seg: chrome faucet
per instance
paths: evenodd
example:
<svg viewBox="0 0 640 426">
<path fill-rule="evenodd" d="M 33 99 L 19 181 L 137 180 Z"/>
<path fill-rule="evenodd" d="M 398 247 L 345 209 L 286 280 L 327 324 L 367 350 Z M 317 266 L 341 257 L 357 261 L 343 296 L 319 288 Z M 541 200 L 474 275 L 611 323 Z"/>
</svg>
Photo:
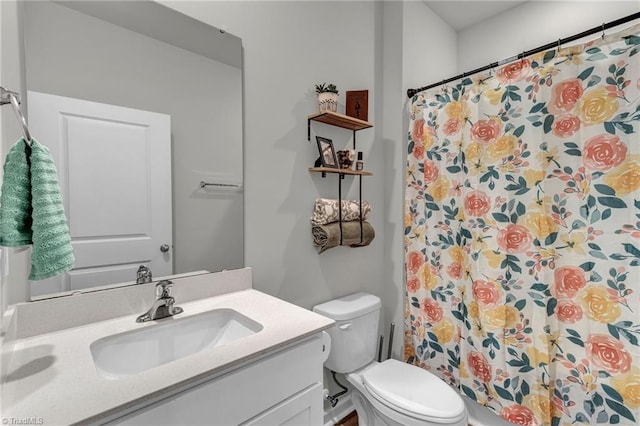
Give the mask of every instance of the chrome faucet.
<svg viewBox="0 0 640 426">
<path fill-rule="evenodd" d="M 136 284 L 140 284 L 153 282 L 152 281 L 152 274 L 150 269 L 144 265 L 140 265 L 137 271 L 136 278 Z"/>
<path fill-rule="evenodd" d="M 144 322 L 161 319 L 182 313 L 183 309 L 179 307 L 174 307 L 175 299 L 171 295 L 171 288 L 173 287 L 173 283 L 168 280 L 164 280 L 157 283 L 155 287 L 156 291 L 156 300 L 152 307 L 145 313 L 139 316 L 136 320 L 136 322 Z"/>
</svg>

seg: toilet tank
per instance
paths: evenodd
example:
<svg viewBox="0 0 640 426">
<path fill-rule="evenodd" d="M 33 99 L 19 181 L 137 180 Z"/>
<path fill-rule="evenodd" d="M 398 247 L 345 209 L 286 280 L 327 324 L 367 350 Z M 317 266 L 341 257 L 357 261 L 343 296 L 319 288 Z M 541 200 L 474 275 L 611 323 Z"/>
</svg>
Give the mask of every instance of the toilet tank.
<svg viewBox="0 0 640 426">
<path fill-rule="evenodd" d="M 327 331 L 331 338 L 331 346 L 329 356 L 324 365 L 330 370 L 340 373 L 349 373 L 363 367 L 375 359 L 376 344 L 381 304 L 381 300 L 377 296 L 365 293 L 357 293 L 314 306 L 313 311 L 336 321 L 335 325 Z"/>
</svg>

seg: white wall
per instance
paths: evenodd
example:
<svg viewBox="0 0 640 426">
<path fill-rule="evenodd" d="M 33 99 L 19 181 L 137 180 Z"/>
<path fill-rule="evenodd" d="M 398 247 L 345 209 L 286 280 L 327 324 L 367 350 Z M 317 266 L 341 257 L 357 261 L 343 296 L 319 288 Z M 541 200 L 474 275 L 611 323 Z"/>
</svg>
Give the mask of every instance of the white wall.
<svg viewBox="0 0 640 426">
<path fill-rule="evenodd" d="M 245 263 L 253 269 L 254 287 L 307 308 L 321 302 L 357 291 L 367 291 L 381 295 L 384 285 L 385 208 L 383 147 L 375 135 L 381 122 L 373 107 L 380 102 L 380 94 L 375 90 L 380 48 L 376 43 L 377 4 L 371 2 L 194 2 L 165 2 L 165 4 L 241 37 L 244 49 L 245 96 L 245 231 Z M 337 176 L 331 174 L 326 178 L 307 172 L 318 154 L 314 138 L 316 134 L 332 139 L 338 150 L 351 144 L 351 132 L 317 123 L 312 124 L 312 141 L 307 141 L 307 116 L 317 111 L 314 85 L 321 82 L 334 82 L 340 90 L 339 111 L 344 112 L 345 90 L 369 89 L 369 119 L 377 127 L 357 132 L 357 149 L 364 152 L 365 168 L 374 174 L 363 179 L 363 196 L 374 206 L 370 221 L 376 231 L 376 238 L 369 247 L 357 248 L 335 247 L 320 255 L 313 246 L 309 223 L 315 197 L 337 197 Z M 347 176 L 343 182 L 343 196 L 357 198 L 357 180 Z"/>
<path fill-rule="evenodd" d="M 458 36 L 458 73 L 468 71 L 517 54 L 573 35 L 614 20 L 640 11 L 640 2 L 636 0 L 630 1 L 530 1 L 462 31 Z M 624 26 L 608 29 L 607 33 L 616 31 Z"/>
<path fill-rule="evenodd" d="M 457 64 L 456 60 L 457 56 L 458 36 L 454 29 L 452 28 L 422 2 L 408 1 L 404 3 L 404 17 L 403 30 L 404 38 L 402 47 L 403 51 L 403 84 L 404 92 L 409 88 L 417 88 L 452 76 L 456 72 Z M 408 125 L 408 119 L 404 131 Z"/>
<path fill-rule="evenodd" d="M 407 112 L 410 101 L 406 95 L 407 89 L 419 87 L 454 74 L 456 67 L 456 32 L 421 2 L 410 1 L 406 2 L 385 2 L 383 17 L 383 55 L 384 64 L 382 69 L 383 91 L 382 108 L 383 126 L 381 140 L 385 165 L 384 193 L 385 201 L 385 241 L 383 257 L 380 262 L 384 265 L 384 283 L 382 296 L 384 303 L 384 334 L 386 342 L 389 335 L 389 323 L 393 321 L 396 325 L 394 337 L 392 358 L 403 358 L 404 291 L 405 293 L 403 236 L 404 232 L 404 191 L 407 137 L 409 121 Z"/>
<path fill-rule="evenodd" d="M 395 323 L 396 328 L 392 345 L 394 349 L 393 356 L 397 358 L 397 354 L 402 352 L 403 318 L 403 249 L 402 242 L 403 192 L 401 183 L 404 179 L 404 145 L 402 112 L 406 97 L 403 92 L 403 74 L 404 66 L 402 49 L 404 36 L 403 26 L 405 18 L 404 14 L 405 6 L 400 2 L 385 2 L 383 12 L 382 59 L 383 95 L 380 107 L 382 111 L 381 142 L 386 167 L 384 183 L 385 205 L 385 245 L 381 261 L 384 265 L 383 320 L 383 332 L 385 347 L 388 348 L 390 323 Z M 384 357 L 389 352 L 385 348 Z"/>
</svg>

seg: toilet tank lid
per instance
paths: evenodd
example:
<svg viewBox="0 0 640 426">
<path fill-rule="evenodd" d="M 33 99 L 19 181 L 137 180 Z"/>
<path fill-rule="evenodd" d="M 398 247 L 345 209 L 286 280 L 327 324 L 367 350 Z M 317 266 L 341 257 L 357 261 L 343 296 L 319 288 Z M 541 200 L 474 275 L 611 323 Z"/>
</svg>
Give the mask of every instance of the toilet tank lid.
<svg viewBox="0 0 640 426">
<path fill-rule="evenodd" d="M 355 293 L 314 306 L 313 311 L 337 321 L 344 320 L 350 320 L 374 311 L 381 308 L 381 300 L 377 296 L 366 293 Z"/>
</svg>

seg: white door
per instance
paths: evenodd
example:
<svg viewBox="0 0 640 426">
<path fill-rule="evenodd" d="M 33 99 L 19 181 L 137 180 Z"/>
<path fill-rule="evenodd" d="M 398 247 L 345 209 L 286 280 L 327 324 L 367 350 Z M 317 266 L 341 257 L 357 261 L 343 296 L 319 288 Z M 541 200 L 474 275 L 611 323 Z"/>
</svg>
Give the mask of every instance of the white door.
<svg viewBox="0 0 640 426">
<path fill-rule="evenodd" d="M 29 124 L 32 136 L 40 143 L 50 149 L 55 162 L 76 261 L 74 269 L 66 274 L 46 280 L 32 282 L 32 296 L 79 289 L 135 280 L 137 268 L 142 264 L 148 266 L 156 277 L 172 274 L 172 230 L 170 116 L 157 113 L 29 91 L 28 96 Z"/>
</svg>

